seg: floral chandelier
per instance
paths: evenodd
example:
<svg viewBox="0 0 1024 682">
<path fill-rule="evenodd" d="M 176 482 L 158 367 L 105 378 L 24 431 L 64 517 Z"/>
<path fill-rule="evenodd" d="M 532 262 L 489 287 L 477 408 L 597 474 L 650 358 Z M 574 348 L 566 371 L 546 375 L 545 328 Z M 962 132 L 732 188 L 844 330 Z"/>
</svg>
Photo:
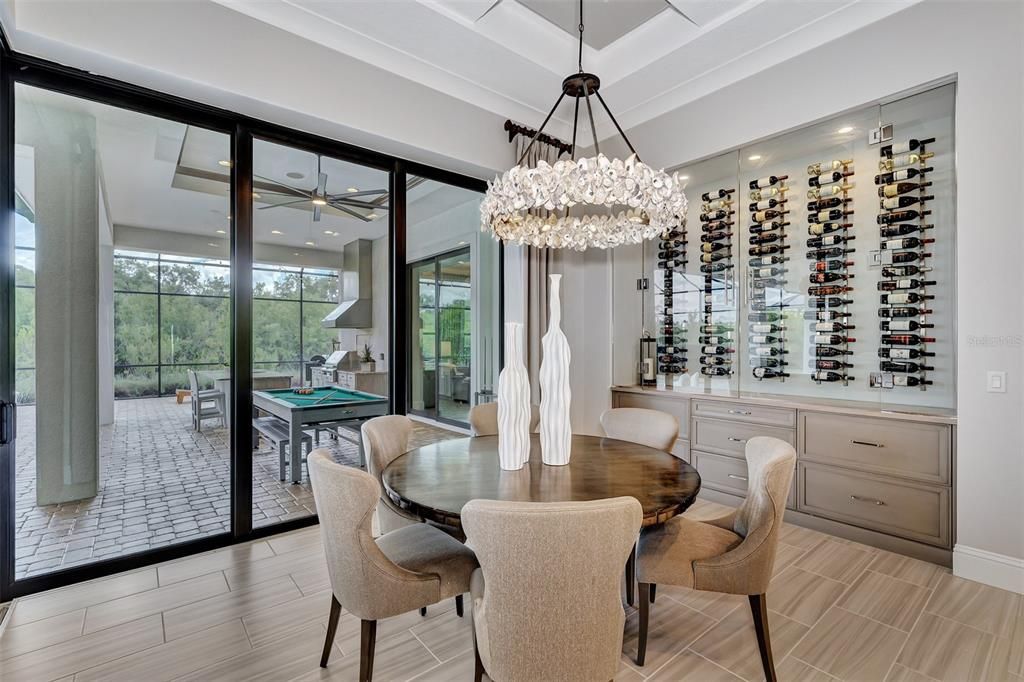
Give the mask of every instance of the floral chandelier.
<svg viewBox="0 0 1024 682">
<path fill-rule="evenodd" d="M 582 67 L 583 25 L 583 0 L 580 0 L 579 49 L 579 71 L 563 79 L 561 94 L 515 166 L 490 182 L 481 206 L 482 231 L 491 230 L 497 239 L 541 248 L 569 248 L 582 251 L 592 247 L 604 249 L 660 237 L 685 224 L 687 201 L 677 176 L 649 167 L 641 161 L 599 92 L 600 80 L 596 75 L 584 72 Z M 566 96 L 576 99 L 572 143 L 572 157 L 549 164 L 541 159 L 533 169 L 522 164 L 557 108 Z M 601 104 L 632 153 L 626 160 L 608 158 L 600 152 L 591 102 L 591 94 Z M 585 102 L 594 144 L 595 156 L 576 160 L 576 143 L 581 98 Z"/>
</svg>

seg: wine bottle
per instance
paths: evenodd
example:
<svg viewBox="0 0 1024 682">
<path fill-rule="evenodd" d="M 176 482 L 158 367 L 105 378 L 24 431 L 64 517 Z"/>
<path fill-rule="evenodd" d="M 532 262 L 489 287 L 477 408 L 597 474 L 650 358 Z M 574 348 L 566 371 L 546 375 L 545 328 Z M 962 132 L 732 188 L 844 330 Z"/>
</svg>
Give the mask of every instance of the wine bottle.
<svg viewBox="0 0 1024 682">
<path fill-rule="evenodd" d="M 720 334 L 732 331 L 732 328 L 728 326 L 720 324 L 705 324 L 700 327 L 700 332 L 707 334 Z"/>
<path fill-rule="evenodd" d="M 780 276 L 786 273 L 786 269 L 778 267 L 765 267 L 763 268 L 754 268 L 751 272 L 753 276 L 763 278 Z"/>
<path fill-rule="evenodd" d="M 735 191 L 734 189 L 718 189 L 703 193 L 701 197 L 703 201 L 712 201 L 712 200 L 726 197 Z"/>
<path fill-rule="evenodd" d="M 830 371 L 840 370 L 853 367 L 854 366 L 850 363 L 838 360 L 817 359 L 810 361 L 809 368 L 820 370 L 832 370 Z"/>
<path fill-rule="evenodd" d="M 706 213 L 701 213 L 698 219 L 702 222 L 709 222 L 720 221 L 735 213 L 736 211 L 720 209 Z"/>
<path fill-rule="evenodd" d="M 928 201 L 933 200 L 935 196 L 929 195 L 924 196 L 905 196 L 891 197 L 880 199 L 880 209 L 887 210 L 899 209 Z"/>
<path fill-rule="evenodd" d="M 895 154 L 903 154 L 917 150 L 927 144 L 934 142 L 936 138 L 928 138 L 922 140 L 914 139 L 910 139 L 906 142 L 889 144 L 880 148 L 880 157 L 891 157 Z"/>
<path fill-rule="evenodd" d="M 852 380 L 852 377 L 847 377 L 844 375 L 837 372 L 829 371 L 816 371 L 811 375 L 813 379 L 818 382 L 837 382 L 847 380 Z"/>
<path fill-rule="evenodd" d="M 893 264 L 910 263 L 918 261 L 922 261 L 926 258 L 931 257 L 932 253 L 923 253 L 915 251 L 900 251 L 892 253 L 891 260 Z"/>
<path fill-rule="evenodd" d="M 731 249 L 731 244 L 726 242 L 710 242 L 701 244 L 701 251 L 705 253 L 711 253 Z"/>
<path fill-rule="evenodd" d="M 688 262 L 684 259 L 680 259 L 676 259 L 668 260 L 661 260 L 657 262 L 657 267 L 660 269 L 666 270 L 684 266 Z"/>
<path fill-rule="evenodd" d="M 885 345 L 891 345 L 914 346 L 926 343 L 934 343 L 936 339 L 932 337 L 927 337 L 915 334 L 881 334 L 881 343 Z"/>
<path fill-rule="evenodd" d="M 789 213 L 789 210 L 769 209 L 767 210 L 760 210 L 751 214 L 751 219 L 755 222 L 760 223 L 777 218 Z"/>
<path fill-rule="evenodd" d="M 717 345 L 731 342 L 729 338 L 724 336 L 712 335 L 714 336 L 701 336 L 698 338 L 698 342 L 705 345 Z"/>
<path fill-rule="evenodd" d="M 921 153 L 912 153 L 895 156 L 881 160 L 878 165 L 879 171 L 892 171 L 899 168 L 909 166 L 915 166 L 934 156 L 933 152 L 925 152 Z"/>
<path fill-rule="evenodd" d="M 932 185 L 930 181 L 926 182 L 915 183 L 911 182 L 897 182 L 878 187 L 878 196 L 881 198 L 894 198 L 900 195 L 906 194 L 910 192 L 921 190 Z"/>
<path fill-rule="evenodd" d="M 808 310 L 804 312 L 804 318 L 807 320 L 811 320 L 824 321 L 849 318 L 851 314 L 847 312 L 835 310 Z"/>
<path fill-rule="evenodd" d="M 781 349 L 775 346 L 760 346 L 762 347 L 750 348 L 751 355 L 756 357 L 784 355 L 788 353 L 786 349 Z"/>
<path fill-rule="evenodd" d="M 700 266 L 700 272 L 708 274 L 725 271 L 734 267 L 732 263 L 723 263 L 719 262 L 717 263 L 705 264 Z"/>
<path fill-rule="evenodd" d="M 776 368 L 787 366 L 790 364 L 782 359 L 783 355 L 777 357 L 760 357 L 757 359 L 758 365 L 756 366 Z"/>
<path fill-rule="evenodd" d="M 925 244 L 933 243 L 935 239 L 925 239 L 912 237 L 907 238 L 886 240 L 881 242 L 880 247 L 884 250 L 911 249 L 915 249 Z M 917 259 L 908 259 L 912 261 Z"/>
<path fill-rule="evenodd" d="M 919 289 L 928 286 L 934 286 L 937 282 L 928 280 L 922 280 L 914 278 L 902 278 L 893 280 L 882 280 L 877 282 L 877 289 L 880 291 L 891 291 L 915 289 Z"/>
<path fill-rule="evenodd" d="M 844 183 L 842 184 L 836 184 L 826 185 L 819 187 L 811 187 L 807 192 L 807 199 L 823 199 L 829 197 L 835 197 L 839 195 L 852 190 L 854 186 Z"/>
<path fill-rule="evenodd" d="M 846 305 L 850 305 L 853 301 L 850 299 L 844 299 L 837 297 L 828 297 L 826 298 L 813 298 L 808 301 L 808 305 L 816 309 L 833 308 L 841 307 Z"/>
<path fill-rule="evenodd" d="M 702 203 L 701 207 L 702 211 L 707 212 L 723 209 L 728 209 L 733 203 L 730 198 L 721 198 Z"/>
<path fill-rule="evenodd" d="M 733 232 L 719 231 L 701 235 L 701 243 L 708 243 L 731 238 Z"/>
<path fill-rule="evenodd" d="M 755 257 L 750 259 L 749 264 L 752 267 L 761 267 L 771 265 L 776 265 L 781 264 L 789 260 L 787 256 L 772 255 L 774 256 Z"/>
<path fill-rule="evenodd" d="M 749 231 L 754 234 L 763 233 L 783 228 L 791 224 L 787 221 L 770 221 L 763 223 L 754 223 L 749 226 Z"/>
<path fill-rule="evenodd" d="M 927 357 L 934 357 L 936 353 L 924 351 L 914 348 L 878 348 L 878 355 L 880 358 L 893 359 L 915 359 Z"/>
<path fill-rule="evenodd" d="M 789 187 L 779 186 L 770 186 L 765 188 L 753 190 L 749 192 L 749 199 L 752 201 L 759 201 L 775 197 L 779 197 L 789 190 Z"/>
<path fill-rule="evenodd" d="M 817 176 L 829 171 L 839 171 L 845 166 L 852 164 L 854 160 L 836 160 L 835 159 L 814 163 L 807 166 L 807 174 L 813 176 Z"/>
<path fill-rule="evenodd" d="M 820 248 L 807 251 L 806 258 L 813 260 L 824 260 L 832 258 L 840 258 L 850 253 L 855 252 L 855 249 L 850 248 L 833 247 L 829 248 Z"/>
<path fill-rule="evenodd" d="M 749 313 L 747 319 L 751 322 L 775 322 L 781 320 L 781 314 L 777 312 L 760 312 L 756 313 Z"/>
<path fill-rule="evenodd" d="M 733 353 L 736 351 L 732 348 L 721 345 L 706 345 L 701 348 L 701 352 L 706 355 L 719 355 Z"/>
<path fill-rule="evenodd" d="M 905 375 L 893 376 L 893 386 L 899 386 L 914 387 L 924 385 L 931 385 L 934 383 L 929 380 L 924 380 L 914 376 Z"/>
<path fill-rule="evenodd" d="M 700 356 L 700 362 L 702 365 L 715 366 L 731 365 L 732 361 L 726 356 Z"/>
<path fill-rule="evenodd" d="M 755 289 L 780 288 L 785 285 L 785 280 L 777 278 L 762 278 L 753 280 L 753 285 Z"/>
<path fill-rule="evenodd" d="M 777 232 L 768 232 L 759 234 L 751 235 L 748 240 L 751 245 L 765 244 L 777 242 L 785 237 L 784 234 Z"/>
<path fill-rule="evenodd" d="M 882 268 L 882 277 L 908 277 L 932 271 L 932 268 L 913 265 L 904 265 L 902 266 L 888 266 Z"/>
<path fill-rule="evenodd" d="M 724 259 L 731 258 L 731 251 L 727 250 L 711 253 L 701 253 L 700 258 L 701 262 L 706 263 L 713 263 Z"/>
<path fill-rule="evenodd" d="M 847 286 L 830 284 L 830 285 L 814 286 L 808 287 L 808 294 L 811 296 L 824 297 L 833 296 L 850 291 L 852 291 L 852 287 Z"/>
<path fill-rule="evenodd" d="M 705 366 L 700 369 L 701 374 L 708 376 L 727 376 L 733 374 L 732 370 L 725 367 L 715 366 Z"/>
<path fill-rule="evenodd" d="M 883 361 L 879 363 L 880 370 L 885 372 L 904 373 L 915 374 L 927 371 L 933 371 L 934 367 L 928 366 L 921 363 L 911 362 L 897 362 Z"/>
<path fill-rule="evenodd" d="M 876 175 L 874 180 L 876 185 L 887 184 L 900 181 L 907 180 L 923 175 L 934 170 L 932 167 L 920 168 L 910 167 L 890 172 Z"/>
<path fill-rule="evenodd" d="M 657 345 L 657 352 L 663 354 L 676 354 L 684 351 L 683 349 L 678 347 L 674 345 Z"/>
<path fill-rule="evenodd" d="M 780 206 L 787 201 L 783 198 L 768 198 L 755 202 L 749 203 L 749 211 L 753 212 L 776 208 L 776 206 Z"/>
<path fill-rule="evenodd" d="M 751 190 L 761 189 L 775 185 L 781 181 L 788 179 L 788 175 L 778 176 L 773 175 L 749 181 L 748 185 Z"/>
<path fill-rule="evenodd" d="M 676 363 L 680 362 L 681 358 L 680 354 L 673 353 L 671 354 L 663 354 L 658 357 L 659 362 L 666 363 Z"/>
<path fill-rule="evenodd" d="M 855 211 L 835 208 L 833 209 L 824 210 L 814 213 L 807 214 L 807 222 L 812 223 L 818 222 L 837 221 L 847 216 L 852 215 Z"/>
<path fill-rule="evenodd" d="M 785 326 L 778 325 L 771 323 L 756 323 L 750 325 L 750 331 L 759 334 L 774 334 L 785 330 Z"/>
<path fill-rule="evenodd" d="M 822 261 L 812 262 L 810 265 L 810 270 L 812 273 L 817 272 L 822 272 L 837 271 L 845 269 L 847 267 L 854 265 L 854 261 L 833 260 L 828 261 Z"/>
<path fill-rule="evenodd" d="M 791 247 L 789 245 L 771 244 L 766 244 L 752 247 L 748 249 L 748 255 L 753 256 L 761 256 L 778 254 Z"/>
<path fill-rule="evenodd" d="M 809 186 L 814 187 L 818 187 L 829 184 L 839 182 L 845 178 L 853 175 L 853 171 L 828 171 L 815 176 L 809 177 L 808 182 Z"/>
<path fill-rule="evenodd" d="M 749 344 L 771 344 L 783 342 L 783 339 L 779 336 L 767 334 L 754 334 L 749 337 Z"/>
<path fill-rule="evenodd" d="M 898 320 L 880 320 L 879 327 L 881 331 L 894 332 L 899 332 L 918 331 L 924 329 L 934 328 L 935 324 L 919 322 L 915 320 L 907 319 L 902 319 Z"/>
<path fill-rule="evenodd" d="M 878 316 L 881 318 L 908 318 L 921 316 L 931 314 L 932 310 L 924 308 L 920 308 L 912 306 L 900 306 L 896 307 L 878 308 Z"/>
<path fill-rule="evenodd" d="M 814 212 L 841 206 L 853 200 L 849 198 L 831 197 L 829 198 L 824 198 L 813 201 L 807 202 L 807 210 Z"/>
<path fill-rule="evenodd" d="M 835 347 L 822 345 L 817 345 L 811 348 L 811 355 L 818 357 L 837 357 L 853 355 L 853 351 Z"/>
<path fill-rule="evenodd" d="M 660 249 L 657 254 L 659 258 L 665 259 L 677 257 L 683 255 L 683 250 L 675 248 Z"/>
<path fill-rule="evenodd" d="M 879 226 L 879 232 L 881 237 L 896 237 L 935 228 L 932 224 L 912 224 L 887 225 Z"/>
<path fill-rule="evenodd" d="M 722 220 L 704 223 L 700 226 L 702 231 L 706 233 L 725 230 L 726 231 L 730 230 L 733 224 L 731 220 L 724 221 Z"/>
<path fill-rule="evenodd" d="M 673 374 L 682 373 L 683 369 L 680 364 L 670 364 L 668 365 L 660 365 L 658 370 L 662 373 L 667 374 Z"/>
<path fill-rule="evenodd" d="M 843 244 L 855 240 L 855 235 L 837 234 L 833 234 L 816 237 L 812 237 L 806 240 L 807 247 L 812 248 L 819 248 Z"/>
<path fill-rule="evenodd" d="M 758 379 L 784 378 L 791 376 L 787 373 L 770 368 L 761 366 L 763 367 L 753 367 L 752 372 L 753 376 Z"/>
<path fill-rule="evenodd" d="M 822 284 L 840 281 L 844 281 L 854 277 L 854 275 L 841 272 L 814 272 L 809 275 L 809 280 L 811 283 Z"/>
<path fill-rule="evenodd" d="M 812 337 L 812 342 L 817 345 L 842 345 L 846 343 L 851 343 L 856 341 L 855 338 L 834 334 L 814 334 Z"/>
<path fill-rule="evenodd" d="M 852 224 L 848 223 L 828 222 L 817 222 L 808 224 L 808 234 L 813 235 L 822 235 L 837 232 L 852 227 Z"/>
<path fill-rule="evenodd" d="M 880 303 L 887 305 L 899 305 L 919 303 L 928 300 L 936 298 L 932 295 L 925 295 L 914 292 L 908 292 L 906 293 L 889 293 L 880 295 Z"/>
<path fill-rule="evenodd" d="M 820 333 L 833 332 L 841 332 L 851 330 L 856 327 L 853 325 L 849 325 L 839 322 L 828 321 L 830 322 L 816 322 L 813 326 L 813 330 Z"/>
</svg>

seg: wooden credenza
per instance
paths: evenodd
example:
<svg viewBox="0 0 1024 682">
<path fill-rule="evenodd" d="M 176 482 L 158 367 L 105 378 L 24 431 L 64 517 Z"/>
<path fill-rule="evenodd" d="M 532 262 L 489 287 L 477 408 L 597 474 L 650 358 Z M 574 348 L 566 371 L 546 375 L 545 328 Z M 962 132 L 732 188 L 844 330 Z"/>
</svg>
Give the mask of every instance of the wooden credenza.
<svg viewBox="0 0 1024 682">
<path fill-rule="evenodd" d="M 676 416 L 681 430 L 673 453 L 694 465 L 702 476 L 702 497 L 736 506 L 746 494 L 747 480 L 744 446 L 749 437 L 772 436 L 793 444 L 797 452 L 796 468 L 787 507 L 786 521 L 943 565 L 951 566 L 954 537 L 954 468 L 955 418 L 944 416 L 894 413 L 860 407 L 847 409 L 792 400 L 713 396 L 626 387 L 613 388 L 613 406 L 653 408 Z"/>
</svg>

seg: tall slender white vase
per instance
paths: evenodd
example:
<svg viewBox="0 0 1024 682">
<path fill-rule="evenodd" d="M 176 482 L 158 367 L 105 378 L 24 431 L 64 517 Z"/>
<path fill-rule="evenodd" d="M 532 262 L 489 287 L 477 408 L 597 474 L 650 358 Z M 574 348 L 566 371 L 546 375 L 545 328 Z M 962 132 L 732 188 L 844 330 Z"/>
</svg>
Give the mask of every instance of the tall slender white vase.
<svg viewBox="0 0 1024 682">
<path fill-rule="evenodd" d="M 549 315 L 549 327 L 542 340 L 542 360 L 539 377 L 541 398 L 540 411 L 540 435 L 542 459 L 546 465 L 568 465 L 571 452 L 571 434 L 570 415 L 571 391 L 569 381 L 570 351 L 568 342 L 560 327 L 560 274 L 549 275 L 550 282 Z"/>
<path fill-rule="evenodd" d="M 511 322 L 505 324 L 505 365 L 498 377 L 498 440 L 499 464 L 501 469 L 510 470 L 521 469 L 529 459 L 530 449 L 530 421 L 531 417 L 529 376 L 524 361 L 523 324 Z"/>
</svg>

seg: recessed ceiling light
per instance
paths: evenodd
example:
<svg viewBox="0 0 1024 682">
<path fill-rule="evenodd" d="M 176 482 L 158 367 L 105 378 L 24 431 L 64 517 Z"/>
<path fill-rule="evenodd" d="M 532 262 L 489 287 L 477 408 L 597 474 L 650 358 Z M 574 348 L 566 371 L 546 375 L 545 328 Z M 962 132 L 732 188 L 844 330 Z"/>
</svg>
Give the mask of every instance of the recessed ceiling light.
<svg viewBox="0 0 1024 682">
<path fill-rule="evenodd" d="M 465 241 L 460 241 L 456 243 L 458 244 L 456 245 L 464 245 L 468 243 Z"/>
<path fill-rule="evenodd" d="M 213 247 L 217 247 L 218 245 L 218 244 L 210 242 L 209 244 L 208 242 L 208 246 Z"/>
<path fill-rule="evenodd" d="M 297 252 L 294 252 L 293 255 L 294 256 L 298 256 L 301 255 Z"/>
<path fill-rule="evenodd" d="M 371 220 L 375 219 L 378 217 L 376 213 L 368 213 L 366 217 Z"/>
<path fill-rule="evenodd" d="M 230 214 L 229 213 L 226 217 L 227 220 L 231 220 L 232 219 L 232 215 Z"/>
<path fill-rule="evenodd" d="M 681 176 L 679 176 L 679 180 L 681 181 L 685 181 L 689 180 L 689 176 L 685 175 Z"/>
<path fill-rule="evenodd" d="M 274 229 L 276 230 L 271 230 L 271 234 L 275 235 L 279 235 L 283 234 L 282 231 L 278 230 Z"/>
<path fill-rule="evenodd" d="M 329 235 L 334 235 L 335 233 L 331 230 L 324 230 L 324 234 Z"/>
<path fill-rule="evenodd" d="M 222 229 L 219 229 L 215 231 L 218 234 L 226 234 L 226 231 Z"/>
<path fill-rule="evenodd" d="M 252 196 L 253 199 L 261 199 L 262 197 L 259 193 L 255 192 L 253 192 L 251 196 Z"/>
<path fill-rule="evenodd" d="M 315 242 L 311 241 L 307 241 L 306 240 L 305 245 L 310 246 L 314 246 L 316 245 Z"/>
<path fill-rule="evenodd" d="M 844 126 L 837 130 L 838 135 L 839 134 L 846 134 L 851 132 L 854 130 L 853 126 Z"/>
<path fill-rule="evenodd" d="M 218 161 L 218 165 L 225 167 L 231 167 L 232 164 L 230 160 L 223 159 L 225 160 L 220 160 Z"/>
<path fill-rule="evenodd" d="M 355 187 L 348 187 L 346 191 L 350 193 L 354 193 L 359 191 L 359 189 Z"/>
<path fill-rule="evenodd" d="M 311 199 L 313 204 L 319 206 L 323 206 L 327 205 L 327 200 L 322 197 L 317 196 Z"/>
<path fill-rule="evenodd" d="M 750 161 L 757 161 L 761 159 L 761 155 L 752 155 L 748 157 L 749 162 Z"/>
<path fill-rule="evenodd" d="M 306 176 L 303 173 L 295 171 L 286 172 L 286 176 L 292 179 L 302 179 Z"/>
</svg>

